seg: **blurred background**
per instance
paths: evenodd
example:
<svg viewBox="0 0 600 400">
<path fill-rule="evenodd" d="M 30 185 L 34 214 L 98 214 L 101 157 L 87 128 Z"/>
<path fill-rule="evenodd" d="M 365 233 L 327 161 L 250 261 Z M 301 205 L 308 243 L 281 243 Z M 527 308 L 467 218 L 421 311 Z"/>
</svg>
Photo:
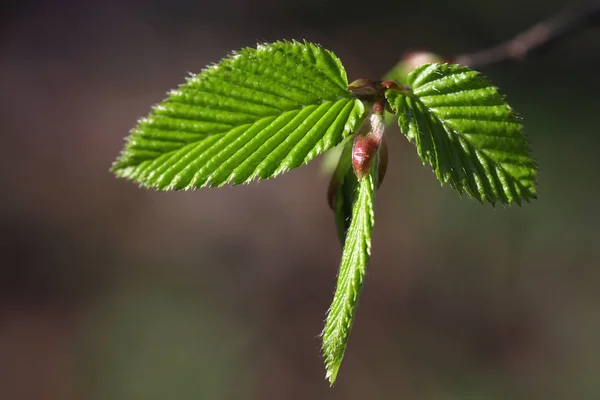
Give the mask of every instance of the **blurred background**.
<svg viewBox="0 0 600 400">
<path fill-rule="evenodd" d="M 412 145 L 394 128 L 389 129 L 390 161 L 386 180 L 378 194 L 373 255 L 349 345 L 335 389 L 329 388 L 320 356 L 319 336 L 333 292 L 341 250 L 325 195 L 328 180 L 319 173 L 319 161 L 288 173 L 285 177 L 248 186 L 180 193 L 156 193 L 115 178 L 107 171 L 121 149 L 129 129 L 190 72 L 197 72 L 234 49 L 283 38 L 311 40 L 333 50 L 344 62 L 349 79 L 381 77 L 406 51 L 423 49 L 450 56 L 494 45 L 572 4 L 568 0 L 431 2 L 312 0 L 137 1 L 133 0 L 45 1 L 10 0 L 2 5 L 0 46 L 0 398 L 4 400 L 269 399 L 600 399 L 600 246 L 598 93 L 600 88 L 600 27 L 586 30 L 520 62 L 506 62 L 482 69 L 522 116 L 540 168 L 538 201 L 511 209 L 477 204 L 438 184 L 429 168 L 422 166 Z"/>
</svg>

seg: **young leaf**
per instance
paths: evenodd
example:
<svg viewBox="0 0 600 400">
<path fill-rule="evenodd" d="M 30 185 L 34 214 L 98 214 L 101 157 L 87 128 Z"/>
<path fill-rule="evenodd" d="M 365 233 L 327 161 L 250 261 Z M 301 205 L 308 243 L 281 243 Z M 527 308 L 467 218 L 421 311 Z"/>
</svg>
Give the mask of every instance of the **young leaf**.
<svg viewBox="0 0 600 400">
<path fill-rule="evenodd" d="M 284 41 L 244 49 L 190 78 L 158 105 L 132 130 L 124 150 L 112 169 L 117 176 L 132 180 L 144 186 L 164 190 L 193 189 L 202 187 L 246 183 L 256 179 L 270 178 L 306 163 L 337 144 L 352 131 L 364 112 L 363 104 L 345 88 L 348 84 L 345 70 L 335 55 L 316 44 Z"/>
<path fill-rule="evenodd" d="M 328 190 L 328 199 L 329 205 L 335 216 L 335 221 L 339 239 L 342 245 L 344 245 L 347 230 L 348 230 L 352 215 L 352 209 L 355 198 L 358 179 L 354 173 L 352 166 L 352 152 L 354 140 L 348 140 L 343 143 L 343 149 L 338 157 L 337 166 L 333 172 Z"/>
<path fill-rule="evenodd" d="M 426 64 L 414 70 L 408 77 L 409 91 L 387 90 L 386 97 L 392 109 L 397 113 L 400 129 L 416 146 L 423 163 L 429 162 L 441 183 L 449 182 L 460 194 L 464 192 L 482 202 L 486 200 L 494 205 L 497 201 L 508 204 L 536 198 L 535 188 L 537 167 L 530 155 L 529 145 L 523 134 L 523 128 L 518 118 L 494 86 L 477 72 L 463 66 L 442 64 Z"/>
<path fill-rule="evenodd" d="M 371 238 L 374 221 L 374 202 L 377 177 L 377 162 L 375 162 L 370 173 L 360 179 L 356 179 L 349 162 L 346 167 L 350 175 L 347 182 L 354 191 L 351 216 L 346 234 L 335 294 L 332 304 L 328 312 L 326 323 L 323 333 L 323 351 L 325 359 L 326 377 L 333 386 L 344 355 L 353 321 L 356 308 L 371 251 Z M 348 196 L 338 196 L 338 204 L 342 207 L 347 207 Z M 336 209 L 336 217 L 344 216 L 346 211 L 342 209 Z M 344 226 L 347 221 L 341 221 Z M 337 222 L 340 229 L 340 221 Z"/>
</svg>

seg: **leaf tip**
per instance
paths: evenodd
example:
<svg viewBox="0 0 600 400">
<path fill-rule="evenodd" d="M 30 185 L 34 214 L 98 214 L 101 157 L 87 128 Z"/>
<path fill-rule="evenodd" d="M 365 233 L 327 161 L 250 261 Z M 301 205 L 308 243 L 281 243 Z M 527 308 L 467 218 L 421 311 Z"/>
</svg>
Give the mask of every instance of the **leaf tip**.
<svg viewBox="0 0 600 400">
<path fill-rule="evenodd" d="M 339 363 L 334 364 L 336 365 L 331 365 L 327 367 L 327 369 L 325 378 L 329 383 L 331 388 L 332 387 L 334 386 L 336 381 L 339 369 Z"/>
<path fill-rule="evenodd" d="M 121 156 L 115 160 L 112 164 L 109 169 L 109 172 L 115 175 L 116 177 L 121 178 L 127 178 L 130 174 L 131 170 L 124 161 L 122 156 Z"/>
</svg>

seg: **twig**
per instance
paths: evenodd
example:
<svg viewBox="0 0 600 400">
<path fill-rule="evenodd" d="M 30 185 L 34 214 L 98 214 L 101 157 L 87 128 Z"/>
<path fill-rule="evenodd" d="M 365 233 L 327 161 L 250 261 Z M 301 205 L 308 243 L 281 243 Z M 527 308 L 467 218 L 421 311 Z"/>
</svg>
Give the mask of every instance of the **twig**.
<svg viewBox="0 0 600 400">
<path fill-rule="evenodd" d="M 587 27 L 600 24 L 600 1 L 593 1 L 581 5 L 575 8 L 565 10 L 519 34 L 510 40 L 490 48 L 477 51 L 473 53 L 460 55 L 453 60 L 453 62 L 473 68 L 480 68 L 488 65 L 507 60 L 522 60 L 530 53 L 547 47 Z"/>
</svg>

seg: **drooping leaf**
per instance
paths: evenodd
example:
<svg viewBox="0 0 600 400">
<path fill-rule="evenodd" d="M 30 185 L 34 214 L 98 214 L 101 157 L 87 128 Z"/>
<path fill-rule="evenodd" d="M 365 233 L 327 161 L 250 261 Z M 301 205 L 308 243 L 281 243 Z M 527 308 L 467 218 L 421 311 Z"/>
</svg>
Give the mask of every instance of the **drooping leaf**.
<svg viewBox="0 0 600 400">
<path fill-rule="evenodd" d="M 144 186 L 164 190 L 193 189 L 202 187 L 246 183 L 256 179 L 270 178 L 306 163 L 337 144 L 352 131 L 364 112 L 364 106 L 346 88 L 348 83 L 345 71 L 336 55 L 315 44 L 284 41 L 244 49 L 190 78 L 158 105 L 132 130 L 124 150 L 112 169 L 118 176 L 132 180 Z"/>
<path fill-rule="evenodd" d="M 375 192 L 377 184 L 377 162 L 373 163 L 371 173 L 358 180 L 354 174 L 349 161 L 344 168 L 349 171 L 337 197 L 336 216 L 339 229 L 348 225 L 345 237 L 341 261 L 334 298 L 328 313 L 325 327 L 323 331 L 323 351 L 325 359 L 326 377 L 332 385 L 334 384 L 343 358 L 354 319 L 355 312 L 371 252 L 371 239 L 374 222 L 374 208 Z M 351 200 L 351 218 L 346 217 Z"/>
<path fill-rule="evenodd" d="M 382 103 L 373 107 L 351 140 L 346 141 L 333 174 L 328 193 L 330 205 L 334 212 L 338 235 L 343 246 L 342 256 L 334 298 L 328 313 L 323 335 L 323 347 L 326 369 L 326 378 L 334 385 L 347 345 L 367 265 L 370 257 L 371 237 L 374 220 L 374 204 L 375 192 L 383 179 L 387 165 L 387 149 L 383 136 L 384 122 Z"/>
<path fill-rule="evenodd" d="M 346 233 L 349 227 L 352 215 L 352 209 L 356 193 L 356 187 L 358 180 L 353 171 L 351 158 L 353 145 L 353 140 L 344 141 L 344 146 L 338 159 L 337 167 L 333 173 L 328 191 L 328 199 L 330 207 L 334 213 L 336 226 L 339 239 L 343 247 L 345 241 Z"/>
<path fill-rule="evenodd" d="M 523 127 L 519 119 L 494 86 L 477 72 L 463 66 L 443 64 L 425 64 L 408 75 L 408 91 L 387 90 L 386 97 L 391 107 L 397 113 L 400 129 L 416 146 L 423 163 L 429 162 L 441 183 L 449 182 L 460 194 L 464 192 L 482 202 L 520 203 L 536 197 L 536 179 L 537 167 L 530 155 L 529 145 L 523 133 Z"/>
</svg>

